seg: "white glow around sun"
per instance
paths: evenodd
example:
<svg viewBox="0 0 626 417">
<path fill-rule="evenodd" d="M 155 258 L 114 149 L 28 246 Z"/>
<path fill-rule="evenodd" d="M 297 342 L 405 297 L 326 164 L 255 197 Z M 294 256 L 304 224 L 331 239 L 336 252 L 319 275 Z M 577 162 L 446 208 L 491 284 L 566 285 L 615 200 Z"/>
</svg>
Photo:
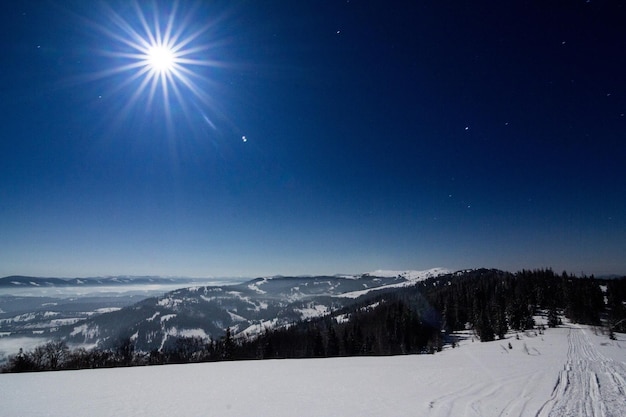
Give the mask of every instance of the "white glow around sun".
<svg viewBox="0 0 626 417">
<path fill-rule="evenodd" d="M 204 88 L 208 84 L 205 75 L 206 71 L 198 71 L 203 67 L 221 66 L 217 61 L 210 59 L 211 45 L 206 43 L 207 33 L 212 26 L 210 22 L 200 27 L 191 25 L 193 18 L 193 11 L 188 11 L 185 16 L 179 19 L 179 2 L 173 1 L 169 9 L 158 8 L 156 2 L 141 4 L 133 0 L 131 9 L 124 9 L 127 13 L 123 16 L 109 6 L 104 5 L 109 21 L 105 24 L 94 24 L 97 28 L 113 41 L 103 54 L 112 58 L 114 66 L 95 75 L 91 78 L 116 77 L 119 81 L 114 88 L 114 92 L 129 90 L 128 100 L 122 112 L 127 113 L 133 105 L 140 104 L 140 108 L 151 109 L 157 105 L 165 110 L 166 121 L 172 125 L 171 106 L 175 101 L 187 113 L 189 100 L 211 105 L 211 98 Z M 160 103 L 155 102 L 160 95 Z"/>
<path fill-rule="evenodd" d="M 161 45 L 156 45 L 149 48 L 147 52 L 147 64 L 152 68 L 150 69 L 159 73 L 170 73 L 175 67 L 176 61 L 176 57 L 173 51 L 169 47 Z"/>
</svg>

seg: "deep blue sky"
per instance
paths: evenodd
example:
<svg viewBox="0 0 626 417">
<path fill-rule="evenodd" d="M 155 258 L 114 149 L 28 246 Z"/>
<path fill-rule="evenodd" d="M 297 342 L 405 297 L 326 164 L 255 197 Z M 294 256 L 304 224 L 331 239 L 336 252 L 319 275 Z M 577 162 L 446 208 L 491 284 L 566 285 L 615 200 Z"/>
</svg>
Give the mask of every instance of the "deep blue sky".
<svg viewBox="0 0 626 417">
<path fill-rule="evenodd" d="M 593 0 L 485 2 L 465 1 L 316 1 L 180 2 L 172 23 L 182 38 L 198 33 L 185 48 L 201 47 L 189 56 L 208 65 L 181 64 L 194 73 L 193 91 L 178 81 L 180 98 L 165 99 L 159 86 L 150 101 L 148 88 L 138 95 L 142 78 L 132 80 L 133 72 L 105 73 L 133 61 L 118 55 L 130 49 L 113 36 L 130 37 L 115 24 L 122 21 L 142 34 L 138 11 L 127 2 L 39 1 L 2 2 L 0 6 L 2 53 L 0 75 L 0 275 L 82 276 L 132 274 L 211 276 L 254 276 L 277 274 L 359 273 L 376 269 L 403 269 L 496 267 L 511 270 L 542 267 L 587 274 L 626 273 L 626 11 L 622 2 Z M 154 14 L 165 27 L 172 10 L 169 1 L 140 1 L 139 6 L 152 27 Z"/>
</svg>

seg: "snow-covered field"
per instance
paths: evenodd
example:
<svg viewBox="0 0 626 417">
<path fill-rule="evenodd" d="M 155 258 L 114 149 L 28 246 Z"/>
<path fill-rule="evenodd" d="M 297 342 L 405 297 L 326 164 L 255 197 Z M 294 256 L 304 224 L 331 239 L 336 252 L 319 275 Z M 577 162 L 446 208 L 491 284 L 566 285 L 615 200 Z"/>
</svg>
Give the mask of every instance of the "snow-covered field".
<svg viewBox="0 0 626 417">
<path fill-rule="evenodd" d="M 522 334 L 519 341 L 513 335 L 506 340 L 487 343 L 465 341 L 458 347 L 434 355 L 228 362 L 131 368 L 0 375 L 0 416 L 266 416 L 270 417 L 290 416 L 431 416 L 435 417 L 492 416 L 626 416 L 626 335 L 618 333 L 618 341 L 612 341 L 586 326 L 570 325 L 545 331 L 544 335 Z"/>
</svg>

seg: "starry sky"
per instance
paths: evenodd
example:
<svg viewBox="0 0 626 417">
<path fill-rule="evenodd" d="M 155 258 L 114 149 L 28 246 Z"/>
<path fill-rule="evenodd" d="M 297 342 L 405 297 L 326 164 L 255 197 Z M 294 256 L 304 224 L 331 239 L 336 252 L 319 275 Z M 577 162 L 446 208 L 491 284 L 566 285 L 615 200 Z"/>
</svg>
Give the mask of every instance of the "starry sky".
<svg viewBox="0 0 626 417">
<path fill-rule="evenodd" d="M 626 7 L 621 1 L 549 0 L 499 2 L 449 1 L 272 0 L 231 2 L 30 0 L 0 4 L 2 50 L 0 84 L 0 276 L 14 274 L 52 276 L 144 275 L 253 277 L 265 275 L 358 273 L 379 269 L 405 269 L 494 267 L 512 271 L 544 267 L 579 274 L 626 274 Z M 149 34 L 177 45 L 177 70 L 168 74 L 151 71 L 138 47 L 151 42 Z"/>
</svg>

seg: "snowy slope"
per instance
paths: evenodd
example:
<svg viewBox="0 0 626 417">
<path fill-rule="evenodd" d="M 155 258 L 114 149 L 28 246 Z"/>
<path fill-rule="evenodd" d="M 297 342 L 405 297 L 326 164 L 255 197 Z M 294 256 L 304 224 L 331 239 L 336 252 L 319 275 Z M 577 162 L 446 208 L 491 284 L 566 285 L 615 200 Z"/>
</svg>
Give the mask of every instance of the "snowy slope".
<svg viewBox="0 0 626 417">
<path fill-rule="evenodd" d="M 373 276 L 378 277 L 385 277 L 389 278 L 396 277 L 401 277 L 406 279 L 409 281 L 415 282 L 445 274 L 453 272 L 444 268 L 432 268 L 427 270 L 408 270 L 404 271 L 392 270 L 378 270 L 364 274 L 365 275 Z"/>
<path fill-rule="evenodd" d="M 368 276 L 384 278 L 401 278 L 403 281 L 397 283 L 382 285 L 378 287 L 343 293 L 336 296 L 342 298 L 356 298 L 374 291 L 392 288 L 408 287 L 414 285 L 418 282 L 450 273 L 452 272 L 444 268 L 432 268 L 432 269 L 420 271 L 411 270 L 405 271 L 383 270 L 377 270 L 363 275 Z"/>
<path fill-rule="evenodd" d="M 484 343 L 465 341 L 457 348 L 433 355 L 292 360 L 250 361 L 22 374 L 0 374 L 0 391 L 4 394 L 0 416 L 66 416 L 71 415 L 108 416 L 266 416 L 270 417 L 349 416 L 430 416 L 434 417 L 493 416 L 626 416 L 625 385 L 626 335 L 618 334 L 618 341 L 611 341 L 605 336 L 596 336 L 590 327 L 569 326 L 545 331 L 544 335 L 522 334 L 520 339 Z"/>
<path fill-rule="evenodd" d="M 613 357 L 614 349 L 602 349 L 608 341 L 602 341 L 598 347 L 592 340 L 593 334 L 579 326 L 575 326 L 568 332 L 568 345 L 567 360 L 564 367 L 561 371 L 551 398 L 540 411 L 537 417 L 581 415 L 604 417 L 611 416 L 626 416 L 626 358 L 624 354 Z M 623 347 L 617 341 L 616 346 Z"/>
<path fill-rule="evenodd" d="M 214 339 L 222 337 L 227 326 L 236 335 L 254 336 L 267 328 L 285 326 L 298 321 L 323 316 L 352 303 L 354 298 L 367 293 L 374 288 L 383 289 L 413 285 L 420 280 L 440 275 L 446 270 L 439 268 L 425 271 L 381 271 L 382 277 L 373 273 L 349 278 L 338 276 L 285 277 L 259 278 L 242 283 L 223 286 L 201 286 L 179 289 L 108 314 L 102 314 L 65 327 L 60 327 L 44 335 L 53 338 L 61 338 L 75 344 L 100 344 L 105 347 L 115 347 L 121 336 L 134 335 L 135 346 L 138 350 L 149 351 L 155 349 L 162 349 L 177 336 L 194 335 Z"/>
</svg>

